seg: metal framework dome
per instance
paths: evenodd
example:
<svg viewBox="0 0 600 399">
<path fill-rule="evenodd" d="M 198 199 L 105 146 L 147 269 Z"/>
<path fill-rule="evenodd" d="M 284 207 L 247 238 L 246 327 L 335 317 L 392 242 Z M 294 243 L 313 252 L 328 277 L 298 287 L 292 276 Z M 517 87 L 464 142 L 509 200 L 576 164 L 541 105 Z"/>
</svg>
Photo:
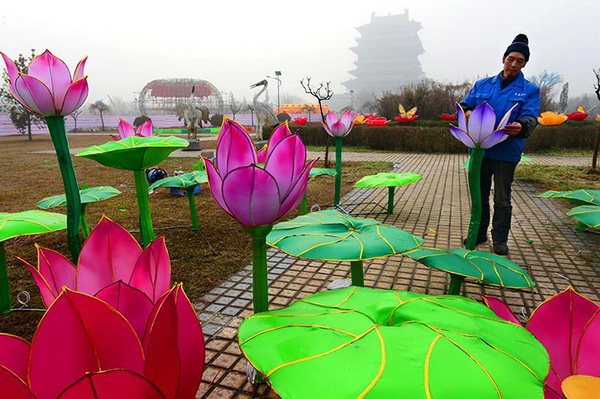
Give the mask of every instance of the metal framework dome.
<svg viewBox="0 0 600 399">
<path fill-rule="evenodd" d="M 150 82 L 141 90 L 138 100 L 140 112 L 144 115 L 151 114 L 174 114 L 178 104 L 183 103 L 189 104 L 192 87 L 194 90 L 194 105 L 199 106 L 206 106 L 212 112 L 221 112 L 223 105 L 223 99 L 219 90 L 212 84 L 206 80 L 194 79 L 180 79 L 158 79 Z"/>
</svg>

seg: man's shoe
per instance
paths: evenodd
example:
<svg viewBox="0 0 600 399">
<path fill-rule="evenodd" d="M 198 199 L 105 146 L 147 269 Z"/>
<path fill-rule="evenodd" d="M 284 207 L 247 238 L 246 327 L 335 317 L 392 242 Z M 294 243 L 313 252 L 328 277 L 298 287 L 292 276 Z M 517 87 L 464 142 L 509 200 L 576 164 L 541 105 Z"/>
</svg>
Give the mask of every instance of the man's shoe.
<svg viewBox="0 0 600 399">
<path fill-rule="evenodd" d="M 476 244 L 477 245 L 487 242 L 488 239 L 487 236 L 483 236 L 481 237 L 477 237 Z M 464 239 L 463 242 L 463 246 L 466 246 L 467 239 Z"/>
<path fill-rule="evenodd" d="M 508 252 L 508 247 L 506 242 L 494 242 L 493 245 L 493 249 L 495 254 L 500 255 L 507 255 L 509 251 Z"/>
</svg>

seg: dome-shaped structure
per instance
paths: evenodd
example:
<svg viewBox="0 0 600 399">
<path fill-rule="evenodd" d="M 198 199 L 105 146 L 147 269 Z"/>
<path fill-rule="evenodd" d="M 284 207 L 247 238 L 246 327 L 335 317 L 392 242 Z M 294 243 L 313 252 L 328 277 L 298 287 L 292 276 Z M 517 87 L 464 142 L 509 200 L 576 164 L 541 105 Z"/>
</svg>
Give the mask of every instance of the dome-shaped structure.
<svg viewBox="0 0 600 399">
<path fill-rule="evenodd" d="M 144 87 L 140 93 L 138 101 L 141 114 L 145 115 L 150 114 L 175 114 L 177 105 L 181 103 L 189 104 L 192 88 L 194 91 L 194 105 L 199 106 L 205 106 L 212 112 L 221 112 L 223 105 L 223 100 L 220 91 L 212 84 L 206 80 L 194 79 L 158 79 L 150 82 Z"/>
</svg>

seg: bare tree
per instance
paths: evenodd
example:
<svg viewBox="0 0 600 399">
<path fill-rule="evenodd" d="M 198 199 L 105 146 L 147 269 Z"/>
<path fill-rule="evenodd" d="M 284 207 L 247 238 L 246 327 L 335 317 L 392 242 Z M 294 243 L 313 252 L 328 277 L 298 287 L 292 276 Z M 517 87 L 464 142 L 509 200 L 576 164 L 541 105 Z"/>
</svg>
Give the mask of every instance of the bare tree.
<svg viewBox="0 0 600 399">
<path fill-rule="evenodd" d="M 598 154 L 600 146 L 600 124 L 599 129 L 595 139 L 591 170 L 592 173 L 597 173 L 597 162 Z M 596 79 L 596 83 L 594 84 L 595 94 L 600 102 L 600 68 L 596 69 L 592 69 Z"/>
<path fill-rule="evenodd" d="M 74 125 L 73 132 L 77 132 L 77 119 L 82 112 L 81 109 L 81 108 L 72 112 L 69 116 L 73 119 L 74 123 Z"/>
<path fill-rule="evenodd" d="M 563 85 L 560 96 L 559 103 L 559 111 L 562 112 L 566 112 L 568 107 L 568 101 L 569 97 L 568 94 L 569 90 L 569 86 L 568 82 Z"/>
<path fill-rule="evenodd" d="M 236 100 L 233 94 L 234 93 L 230 93 L 229 99 L 228 106 L 229 109 L 232 114 L 232 119 L 235 121 L 236 114 L 240 112 L 243 108 L 243 104 Z"/>
<path fill-rule="evenodd" d="M 550 111 L 556 108 L 557 106 L 556 102 L 553 100 L 554 94 L 554 87 L 562 83 L 563 79 L 562 75 L 555 72 L 549 72 L 545 71 L 538 75 L 531 78 L 531 82 L 532 82 L 540 87 L 541 94 L 540 107 L 540 111 Z"/>
<path fill-rule="evenodd" d="M 104 113 L 108 111 L 110 107 L 101 100 L 97 100 L 97 101 L 91 104 L 90 104 L 89 108 L 91 112 L 95 113 L 99 113 L 101 120 L 102 131 L 103 130 L 105 130 L 105 126 L 103 117 Z"/>
<path fill-rule="evenodd" d="M 325 115 L 323 111 L 322 103 L 323 101 L 331 99 L 334 93 L 330 88 L 330 82 L 325 83 L 321 82 L 316 88 L 311 87 L 311 77 L 303 78 L 300 82 L 305 92 L 305 93 L 309 94 L 317 99 L 319 105 L 319 109 L 321 116 L 322 122 L 325 123 Z M 327 138 L 324 163 L 326 168 L 330 167 L 329 160 L 329 156 L 330 136 L 326 134 Z"/>
</svg>

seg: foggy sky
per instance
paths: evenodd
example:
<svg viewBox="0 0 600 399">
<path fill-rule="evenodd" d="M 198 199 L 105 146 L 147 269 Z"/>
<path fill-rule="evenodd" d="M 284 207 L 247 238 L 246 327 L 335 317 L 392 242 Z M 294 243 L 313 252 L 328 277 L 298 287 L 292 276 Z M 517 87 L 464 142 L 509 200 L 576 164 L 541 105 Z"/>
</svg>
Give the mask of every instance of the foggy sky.
<svg viewBox="0 0 600 399">
<path fill-rule="evenodd" d="M 373 11 L 376 15 L 399 14 L 408 8 L 410 18 L 423 24 L 419 33 L 425 52 L 419 59 L 426 77 L 443 82 L 460 82 L 499 73 L 502 54 L 518 32 L 528 34 L 532 58 L 523 71 L 527 77 L 545 71 L 561 73 L 570 86 L 570 97 L 586 93 L 593 96 L 594 75 L 591 68 L 600 68 L 600 1 L 506 0 L 500 2 L 481 0 L 443 0 L 398 1 L 373 0 L 363 3 L 304 0 L 300 1 L 192 1 L 166 2 L 155 7 L 153 2 L 144 3 L 109 0 L 98 2 L 78 2 L 70 0 L 43 1 L 33 0 L 27 3 L 3 2 L 0 12 L 0 50 L 13 59 L 20 53 L 28 54 L 33 47 L 39 54 L 47 48 L 67 62 L 72 70 L 84 55 L 90 56 L 86 68 L 90 89 L 89 101 L 108 100 L 107 96 L 131 100 L 150 80 L 168 78 L 192 78 L 208 80 L 223 92 L 234 94 L 237 100 L 251 100 L 254 93 L 248 86 L 279 70 L 282 74 L 281 93 L 304 94 L 298 81 L 309 75 L 314 82 L 329 81 L 336 95 L 346 92 L 342 82 L 351 78 L 348 71 L 354 69 L 355 54 L 349 50 L 359 35 L 355 28 L 369 22 Z M 270 81 L 270 102 L 276 102 L 276 82 Z"/>
</svg>

